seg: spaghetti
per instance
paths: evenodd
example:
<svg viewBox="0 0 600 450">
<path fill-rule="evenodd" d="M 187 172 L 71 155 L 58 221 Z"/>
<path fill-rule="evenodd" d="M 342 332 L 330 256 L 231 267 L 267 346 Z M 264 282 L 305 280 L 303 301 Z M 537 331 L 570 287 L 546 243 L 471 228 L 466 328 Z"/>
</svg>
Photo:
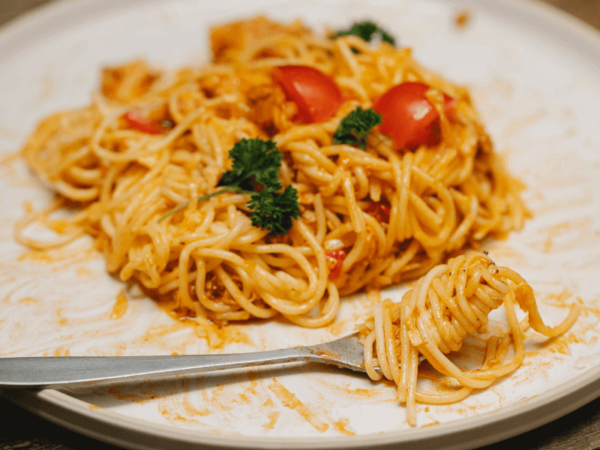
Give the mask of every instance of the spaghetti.
<svg viewBox="0 0 600 450">
<path fill-rule="evenodd" d="M 521 228 L 528 213 L 519 196 L 520 184 L 508 175 L 480 121 L 467 91 L 418 65 L 408 48 L 396 48 L 385 41 L 374 47 L 353 34 L 332 38 L 314 34 L 298 21 L 285 26 L 260 18 L 216 27 L 212 32 L 213 63 L 197 68 L 185 68 L 173 73 L 154 70 L 141 61 L 103 70 L 102 88 L 89 107 L 55 114 L 40 122 L 21 152 L 30 166 L 57 193 L 57 201 L 46 210 L 29 214 L 16 227 L 16 239 L 29 247 L 42 250 L 65 244 L 86 233 L 93 237 L 97 248 L 104 254 L 107 270 L 124 281 L 134 280 L 176 317 L 188 317 L 206 327 L 254 318 L 267 319 L 281 314 L 294 323 L 306 327 L 321 327 L 335 319 L 341 297 L 368 287 L 376 289 L 420 277 L 453 252 L 467 245 L 476 245 L 487 236 L 498 236 Z M 247 193 L 229 192 L 198 202 L 198 198 L 214 192 L 224 172 L 232 166 L 227 152 L 242 139 L 272 139 L 283 156 L 279 173 L 282 187 L 292 186 L 297 194 L 300 215 L 287 234 L 274 235 L 251 224 Z M 437 120 L 430 131 L 440 139 L 403 149 L 377 126 L 365 138 L 364 149 L 347 144 L 334 144 L 333 136 L 343 119 L 359 107 L 367 109 L 390 88 L 403 83 L 426 83 L 426 97 Z M 291 65 L 309 67 L 332 79 L 341 93 L 339 106 L 332 116 L 314 123 L 303 119 L 299 105 L 273 76 L 275 69 Z M 54 241 L 38 241 L 27 236 L 26 228 L 37 221 L 58 233 Z M 58 218 L 53 212 L 76 208 L 69 218 Z M 451 115 L 444 102 L 450 98 L 453 103 Z M 179 205 L 187 203 L 185 207 L 164 218 Z"/>
<path fill-rule="evenodd" d="M 359 328 L 364 342 L 365 367 L 371 379 L 378 380 L 384 377 L 396 383 L 399 401 L 407 405 L 407 421 L 411 426 L 416 426 L 416 402 L 431 404 L 453 403 L 462 400 L 474 390 L 488 387 L 498 378 L 513 372 L 521 365 L 525 357 L 524 330 L 530 324 L 534 330 L 548 337 L 554 337 L 563 333 L 573 325 L 579 313 L 579 304 L 573 304 L 567 318 L 560 324 L 552 328 L 545 325 L 540 316 L 532 289 L 521 276 L 508 268 L 498 267 L 484 253 L 472 252 L 465 256 L 459 256 L 433 268 L 428 274 L 416 281 L 414 288 L 405 294 L 400 303 L 394 304 L 388 299 L 376 306 L 373 315 Z M 462 371 L 445 355 L 459 350 L 466 335 L 474 333 L 488 323 L 488 313 L 504 304 L 511 332 L 502 336 L 493 336 L 488 341 L 485 359 L 481 370 Z M 418 368 L 420 354 L 424 356 L 431 366 L 442 374 L 456 380 L 463 387 L 450 393 L 430 393 L 417 391 Z M 515 301 L 528 315 L 528 319 L 519 324 L 515 311 Z M 514 356 L 511 362 L 503 363 L 512 339 L 514 349 Z M 380 368 L 381 373 L 375 371 L 376 366 Z"/>
</svg>

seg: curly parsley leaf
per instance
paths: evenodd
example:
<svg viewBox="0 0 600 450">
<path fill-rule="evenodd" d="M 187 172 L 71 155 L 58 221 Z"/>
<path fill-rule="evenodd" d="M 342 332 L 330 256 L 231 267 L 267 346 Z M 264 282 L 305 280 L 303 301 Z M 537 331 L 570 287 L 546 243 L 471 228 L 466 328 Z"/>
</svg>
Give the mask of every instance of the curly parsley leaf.
<svg viewBox="0 0 600 450">
<path fill-rule="evenodd" d="M 374 36 L 379 35 L 382 41 L 390 44 L 395 46 L 395 40 L 392 36 L 372 22 L 368 21 L 363 22 L 354 24 L 349 30 L 343 31 L 338 32 L 334 37 L 335 38 L 342 36 L 350 35 L 354 35 L 359 37 L 367 42 L 371 42 Z"/>
<path fill-rule="evenodd" d="M 281 189 L 281 184 L 279 180 L 279 169 L 283 157 L 272 140 L 266 141 L 258 139 L 243 139 L 237 142 L 229 153 L 229 157 L 233 159 L 232 170 L 225 172 L 217 186 L 223 186 L 238 187 L 244 190 L 253 191 L 255 182 L 265 186 L 278 185 Z"/>
<path fill-rule="evenodd" d="M 286 234 L 293 224 L 292 220 L 300 216 L 297 191 L 289 185 L 281 193 L 282 186 L 279 176 L 279 170 L 283 157 L 273 141 L 265 141 L 258 139 L 242 139 L 229 151 L 229 157 L 233 159 L 232 170 L 225 172 L 218 184 L 222 189 L 200 197 L 197 201 L 204 201 L 226 192 L 251 194 L 251 198 L 247 205 L 251 212 L 252 225 L 270 231 L 272 235 Z M 159 222 L 188 206 L 188 202 L 178 206 L 161 218 Z"/>
<path fill-rule="evenodd" d="M 252 211 L 251 218 L 253 226 L 258 226 L 265 230 L 269 230 L 273 235 L 286 234 L 293 224 L 292 218 L 297 219 L 300 215 L 297 193 L 296 189 L 288 185 L 281 193 L 272 188 L 268 188 L 258 193 L 252 193 L 248 206 Z"/>
<path fill-rule="evenodd" d="M 372 109 L 363 110 L 360 106 L 344 118 L 340 123 L 333 136 L 334 144 L 346 144 L 356 146 L 366 151 L 366 140 L 368 135 L 372 128 L 382 123 L 382 116 Z"/>
</svg>

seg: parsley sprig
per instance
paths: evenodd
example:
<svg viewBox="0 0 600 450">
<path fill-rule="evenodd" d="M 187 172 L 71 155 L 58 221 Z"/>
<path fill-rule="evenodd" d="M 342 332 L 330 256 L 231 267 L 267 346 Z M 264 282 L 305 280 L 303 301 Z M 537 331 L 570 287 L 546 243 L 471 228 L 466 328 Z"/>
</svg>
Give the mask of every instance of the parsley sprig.
<svg viewBox="0 0 600 450">
<path fill-rule="evenodd" d="M 204 201 L 220 194 L 228 192 L 246 194 L 250 194 L 251 198 L 247 205 L 251 212 L 252 225 L 270 231 L 272 235 L 286 234 L 293 224 L 292 219 L 300 216 L 297 192 L 293 187 L 289 186 L 282 190 L 282 185 L 279 179 L 279 170 L 283 157 L 272 140 L 266 141 L 259 139 L 242 139 L 229 151 L 229 157 L 233 159 L 232 170 L 225 172 L 217 185 L 224 188 L 198 198 L 198 202 Z M 188 206 L 189 203 L 184 203 L 175 208 L 160 219 L 162 221 L 176 212 Z"/>
<path fill-rule="evenodd" d="M 345 144 L 357 146 L 363 150 L 366 150 L 366 140 L 368 135 L 372 128 L 382 123 L 382 116 L 372 109 L 368 109 L 364 110 L 359 106 L 345 117 L 340 123 L 333 136 L 334 144 Z"/>
<path fill-rule="evenodd" d="M 374 36 L 379 35 L 382 41 L 390 44 L 395 46 L 395 39 L 389 34 L 383 30 L 374 23 L 369 21 L 364 21 L 366 22 L 357 23 L 352 26 L 349 30 L 339 32 L 334 35 L 334 39 L 341 36 L 352 35 L 357 36 L 367 42 L 371 42 Z"/>
<path fill-rule="evenodd" d="M 270 231 L 272 235 L 286 234 L 293 224 L 292 219 L 300 216 L 297 192 L 292 186 L 288 185 L 282 192 L 276 192 L 273 187 L 268 187 L 264 190 L 258 193 L 253 193 L 247 206 L 253 211 L 251 217 L 252 225 L 257 226 Z"/>
<path fill-rule="evenodd" d="M 225 172 L 222 177 L 217 186 L 227 186 L 231 188 L 239 188 L 246 191 L 254 191 L 254 182 L 263 185 L 263 187 L 277 187 L 276 191 L 282 188 L 279 179 L 279 170 L 283 157 L 272 140 L 266 141 L 258 139 L 243 139 L 235 144 L 229 153 L 229 157 L 233 160 L 232 170 Z"/>
</svg>

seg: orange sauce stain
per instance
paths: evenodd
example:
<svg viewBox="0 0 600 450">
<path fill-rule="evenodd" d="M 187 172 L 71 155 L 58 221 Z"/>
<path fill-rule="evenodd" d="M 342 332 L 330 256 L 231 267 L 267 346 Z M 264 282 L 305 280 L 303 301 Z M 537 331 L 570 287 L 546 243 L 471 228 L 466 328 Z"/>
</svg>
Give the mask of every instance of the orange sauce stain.
<svg viewBox="0 0 600 450">
<path fill-rule="evenodd" d="M 594 314 L 596 321 L 587 323 L 582 321 L 576 322 L 572 330 L 556 338 L 546 340 L 537 345 L 538 349 L 527 353 L 527 356 L 536 356 L 550 353 L 567 355 L 571 355 L 570 345 L 577 344 L 591 345 L 592 343 L 597 341 L 597 337 L 591 337 L 587 341 L 585 337 L 588 332 L 596 332 L 596 328 L 600 321 L 600 317 Z"/>
<path fill-rule="evenodd" d="M 353 436 L 357 434 L 356 433 L 348 428 L 349 422 L 349 420 L 345 418 L 341 418 L 340 420 L 333 422 L 333 425 L 336 430 L 341 433 L 345 435 Z"/>
<path fill-rule="evenodd" d="M 471 13 L 470 11 L 465 9 L 458 12 L 455 16 L 454 21 L 457 28 L 462 29 L 468 26 L 472 19 Z"/>
<path fill-rule="evenodd" d="M 438 383 L 447 388 L 452 388 L 456 386 L 456 382 L 453 379 L 442 376 L 441 374 L 433 373 L 429 371 L 420 369 L 418 375 L 419 379 L 426 379 Z"/>
<path fill-rule="evenodd" d="M 63 347 L 60 347 L 56 349 L 54 353 L 54 356 L 71 356 L 70 350 Z"/>
<path fill-rule="evenodd" d="M 337 320 L 327 327 L 327 329 L 331 334 L 333 336 L 339 336 L 345 331 L 346 327 L 347 321 L 341 321 Z"/>
<path fill-rule="evenodd" d="M 163 409 L 161 412 L 162 415 L 167 417 L 170 420 L 180 422 L 188 422 L 188 419 L 178 414 L 172 412 L 168 410 Z"/>
<path fill-rule="evenodd" d="M 216 330 L 217 335 L 221 341 L 215 348 L 222 348 L 228 345 L 233 344 L 240 344 L 253 345 L 253 342 L 247 334 L 242 330 L 240 326 L 232 325 L 227 326 Z"/>
<path fill-rule="evenodd" d="M 543 362 L 533 361 L 527 358 L 530 356 L 531 352 L 528 352 L 523 363 L 521 367 L 527 367 L 532 369 L 527 375 L 523 377 L 519 380 L 513 383 L 516 385 L 526 384 L 534 382 L 541 377 L 547 378 L 547 374 L 550 369 L 554 366 L 555 362 Z"/>
<path fill-rule="evenodd" d="M 245 394 L 247 393 L 243 393 L 239 395 L 239 400 L 237 403 L 234 399 L 234 403 L 250 404 L 251 402 L 250 398 Z"/>
<path fill-rule="evenodd" d="M 169 325 L 160 325 L 149 328 L 143 338 L 148 340 L 155 339 L 160 339 L 165 337 L 173 333 L 188 328 L 184 322 L 175 322 Z"/>
<path fill-rule="evenodd" d="M 562 212 L 570 210 L 574 208 L 589 205 L 593 200 L 592 194 L 586 191 L 579 196 L 575 198 L 547 203 L 534 209 L 533 214 L 537 217 L 548 215 L 557 212 Z M 564 186 L 569 184 L 562 181 L 560 185 Z M 574 182 L 573 184 L 578 184 Z"/>
<path fill-rule="evenodd" d="M 59 325 L 63 326 L 67 325 L 68 322 L 67 319 L 62 316 L 62 312 L 63 310 L 62 308 L 58 308 L 55 312 L 56 316 L 57 316 Z"/>
<path fill-rule="evenodd" d="M 396 402 L 396 395 L 395 390 L 389 390 L 385 388 L 374 387 L 371 389 L 351 388 L 349 384 L 343 385 L 334 384 L 334 383 L 317 380 L 326 386 L 329 391 L 333 391 L 337 393 L 341 396 L 350 397 L 356 400 L 375 400 L 379 403 L 392 402 Z"/>
<path fill-rule="evenodd" d="M 423 428 L 435 426 L 440 424 L 440 422 L 438 421 L 434 421 L 434 422 L 424 425 L 420 428 Z"/>
<path fill-rule="evenodd" d="M 273 378 L 271 383 L 268 385 L 269 389 L 273 392 L 286 407 L 293 409 L 297 412 L 318 431 L 322 433 L 326 431 L 329 427 L 329 425 L 323 422 L 305 405 L 291 392 L 274 378 Z"/>
<path fill-rule="evenodd" d="M 547 227 L 541 230 L 541 234 L 546 236 L 539 242 L 534 242 L 529 246 L 547 253 L 554 251 L 562 251 L 582 246 L 587 244 L 592 240 L 597 240 L 597 237 L 592 229 L 593 225 L 591 218 L 586 217 L 576 220 L 563 222 L 558 224 Z"/>
<path fill-rule="evenodd" d="M 273 407 L 274 405 L 273 401 L 271 399 L 267 399 L 263 404 L 263 406 L 268 407 Z"/>
<path fill-rule="evenodd" d="M 559 307 L 566 307 L 564 306 L 570 307 L 570 303 L 565 302 L 572 297 L 572 293 L 566 288 L 565 288 L 558 294 L 549 293 L 544 296 L 553 302 L 548 302 L 546 303 Z M 580 304 L 583 302 L 579 302 Z"/>
<path fill-rule="evenodd" d="M 2 303 L 9 303 L 9 302 L 12 297 L 12 295 L 19 289 L 18 287 L 12 290 L 2 299 Z"/>
<path fill-rule="evenodd" d="M 190 416 L 207 416 L 211 414 L 212 413 L 208 410 L 200 410 L 194 407 L 191 403 L 187 397 L 184 397 L 182 401 L 182 405 L 186 413 Z"/>
<path fill-rule="evenodd" d="M 571 349 L 571 345 L 576 344 L 592 345 L 598 340 L 598 336 L 587 337 L 588 333 L 592 332 L 597 334 L 597 326 L 600 322 L 600 311 L 591 304 L 597 304 L 597 301 L 584 303 L 581 298 L 576 297 L 576 301 L 581 305 L 581 312 L 580 317 L 571 330 L 563 335 L 552 339 L 546 339 L 528 331 L 527 339 L 531 340 L 534 335 L 537 341 L 534 345 L 538 348 L 532 351 L 528 351 L 523 366 L 528 367 L 530 373 L 521 380 L 517 381 L 517 384 L 534 382 L 540 375 L 546 377 L 548 372 L 556 363 L 550 355 L 572 355 Z M 547 295 L 551 302 L 546 302 L 555 307 L 569 307 L 573 300 L 571 299 L 572 295 L 566 288 L 559 295 Z"/>
<path fill-rule="evenodd" d="M 86 277 L 94 275 L 92 274 L 94 273 L 87 268 L 85 267 L 79 267 L 76 271 L 77 276 L 82 277 Z"/>
<path fill-rule="evenodd" d="M 39 300 L 36 299 L 31 297 L 26 297 L 19 300 L 19 303 L 31 304 L 35 304 L 39 303 Z"/>
<path fill-rule="evenodd" d="M 210 404 L 218 410 L 223 411 L 228 411 L 232 409 L 232 405 L 233 401 L 225 392 L 225 386 L 222 384 L 217 384 L 215 388 L 210 394 L 210 398 L 207 392 L 203 390 L 202 394 L 204 401 Z"/>
<path fill-rule="evenodd" d="M 494 386 L 490 388 L 491 392 L 498 396 L 499 402 L 498 406 L 500 407 L 503 405 L 504 399 L 502 395 L 498 392 L 498 388 L 495 386 Z"/>
<path fill-rule="evenodd" d="M 31 202 L 30 201 L 27 201 L 23 202 L 23 209 L 25 214 L 29 214 L 33 212 L 34 210 L 34 208 Z"/>
<path fill-rule="evenodd" d="M 269 422 L 262 426 L 267 430 L 271 430 L 273 428 L 277 421 L 281 413 L 278 411 L 273 411 L 268 414 Z"/>
<path fill-rule="evenodd" d="M 260 409 L 263 400 L 256 389 L 260 382 L 251 379 L 250 386 L 245 388 L 243 392 L 239 392 L 239 384 L 218 384 L 213 388 L 205 388 L 198 390 L 193 390 L 201 395 L 200 403 L 200 407 L 194 406 L 187 395 L 182 396 L 178 395 L 179 390 L 161 400 L 159 409 L 161 410 L 163 415 L 169 419 L 178 415 L 185 417 L 192 421 L 194 417 L 202 417 L 219 413 L 226 413 L 230 411 L 235 411 L 238 405 L 254 405 Z M 190 392 L 189 380 L 183 378 L 181 386 L 185 392 Z M 229 424 L 228 415 L 220 415 L 221 419 Z M 265 401 L 263 406 L 273 406 L 273 402 Z M 255 397 L 259 402 L 254 402 Z"/>
<path fill-rule="evenodd" d="M 168 339 L 178 332 L 188 329 L 195 324 L 189 325 L 188 323 L 180 321 L 174 321 L 168 325 L 156 325 L 148 328 L 142 336 L 129 343 L 129 347 L 142 346 L 149 344 L 153 344 L 168 351 L 169 353 L 176 352 L 184 355 L 186 347 L 196 341 L 196 336 L 187 336 L 189 337 L 180 336 L 176 339 Z M 113 350 L 116 352 L 122 352 L 126 347 Z"/>
<path fill-rule="evenodd" d="M 600 309 L 596 308 L 592 306 L 588 303 L 584 303 L 581 299 L 582 298 L 577 297 L 576 299 L 580 305 L 580 316 L 586 318 L 593 316 L 597 319 L 600 320 Z"/>
<path fill-rule="evenodd" d="M 318 351 L 312 351 L 311 353 L 322 357 L 323 358 L 328 359 L 339 360 L 340 359 L 342 355 L 341 354 L 337 354 L 327 350 L 322 350 Z"/>
<path fill-rule="evenodd" d="M 65 263 L 53 269 L 54 270 L 62 270 L 75 264 L 90 260 L 99 255 L 99 253 L 93 248 L 82 249 L 80 248 L 58 248 L 60 249 L 42 250 L 29 250 L 25 251 L 18 257 L 18 261 L 25 261 L 36 262 L 42 264 L 55 264 L 63 262 Z"/>
<path fill-rule="evenodd" d="M 542 250 L 544 253 L 551 253 L 552 251 L 552 238 L 548 238 L 548 239 L 544 241 L 543 245 Z"/>
<path fill-rule="evenodd" d="M 195 418 L 193 417 L 203 417 L 212 414 L 208 411 L 203 411 L 193 407 L 185 397 L 183 399 L 179 398 L 169 398 L 158 405 L 158 411 L 169 421 L 180 424 L 193 425 L 196 427 L 201 426 L 206 430 L 219 435 L 222 431 L 216 428 L 211 427 Z M 228 434 L 240 435 L 240 433 L 227 430 Z M 228 423 L 227 418 L 224 422 Z"/>
<path fill-rule="evenodd" d="M 0 161 L 0 166 L 4 166 L 3 165 L 12 163 L 20 157 L 20 151 L 16 151 L 18 152 L 13 152 L 3 157 Z"/>
<path fill-rule="evenodd" d="M 550 349 L 550 351 L 566 355 L 571 355 L 571 352 L 569 348 L 569 345 L 561 339 L 558 339 Z"/>
<path fill-rule="evenodd" d="M 352 304 L 351 314 L 342 320 L 337 319 L 325 328 L 334 338 L 355 331 L 356 326 L 364 322 L 367 315 L 374 305 L 381 301 L 381 296 L 379 291 L 373 291 L 366 295 L 359 296 L 358 298 L 351 298 Z"/>
<path fill-rule="evenodd" d="M 551 251 L 562 250 L 567 250 L 590 242 L 590 240 L 597 240 L 597 236 L 592 229 L 593 223 L 591 217 L 585 217 L 581 219 L 564 222 L 547 227 L 541 231 L 546 235 L 546 239 L 543 244 L 543 251 L 547 253 Z M 533 243 L 533 247 L 535 248 L 541 245 Z M 559 243 L 554 239 L 562 238 Z"/>
<path fill-rule="evenodd" d="M 108 393 L 117 399 L 120 400 L 132 402 L 142 404 L 146 403 L 154 397 L 148 398 L 145 396 L 140 395 L 131 393 L 126 393 L 122 391 L 118 387 L 108 388 Z"/>
<path fill-rule="evenodd" d="M 154 381 L 148 380 L 134 386 L 122 385 L 115 385 L 108 389 L 99 390 L 94 392 L 97 395 L 101 396 L 109 394 L 119 400 L 127 401 L 140 404 L 145 404 L 157 400 L 161 400 L 165 398 L 176 394 L 176 388 L 174 382 L 170 380 L 166 381 Z"/>
<path fill-rule="evenodd" d="M 256 374 L 252 371 L 249 371 L 247 374 L 248 379 L 250 382 L 250 387 L 246 388 L 244 392 L 247 394 L 258 395 L 256 389 L 259 385 L 258 378 Z"/>
<path fill-rule="evenodd" d="M 520 252 L 518 250 L 507 244 L 496 240 L 485 246 L 485 249 L 488 250 L 490 257 L 500 266 L 505 266 L 506 262 L 510 261 L 511 267 L 521 267 L 523 266 L 527 267 L 530 262 L 527 256 Z"/>
<path fill-rule="evenodd" d="M 248 334 L 243 330 L 243 326 L 232 324 L 222 328 L 213 325 L 209 326 L 205 326 L 198 323 L 193 320 L 189 320 L 185 317 L 179 316 L 173 309 L 173 304 L 168 302 L 157 302 L 157 305 L 173 319 L 174 323 L 172 326 L 160 326 L 164 331 L 160 331 L 156 328 L 149 330 L 144 338 L 145 340 L 153 339 L 157 337 L 164 337 L 171 332 L 184 329 L 192 329 L 197 337 L 206 339 L 210 349 L 221 350 L 232 344 L 241 344 L 254 346 L 254 343 Z"/>
<path fill-rule="evenodd" d="M 244 397 L 248 399 L 249 403 L 250 402 L 250 398 L 257 395 L 257 393 L 254 387 L 252 386 L 247 388 L 246 388 L 243 393 Z"/>
<path fill-rule="evenodd" d="M 102 408 L 95 405 L 90 404 L 89 407 L 89 409 L 94 410 L 98 410 L 102 409 Z"/>
<path fill-rule="evenodd" d="M 128 307 L 128 300 L 124 290 L 122 289 L 116 297 L 116 301 L 112 309 L 111 313 L 109 317 L 110 320 L 117 320 L 123 317 L 127 311 Z"/>
</svg>

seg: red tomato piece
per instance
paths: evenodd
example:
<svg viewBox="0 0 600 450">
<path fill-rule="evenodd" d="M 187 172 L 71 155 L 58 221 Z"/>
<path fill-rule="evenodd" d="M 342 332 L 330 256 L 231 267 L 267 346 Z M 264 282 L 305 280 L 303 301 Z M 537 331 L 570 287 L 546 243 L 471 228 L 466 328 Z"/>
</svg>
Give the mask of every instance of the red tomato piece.
<svg viewBox="0 0 600 450">
<path fill-rule="evenodd" d="M 381 223 L 389 223 L 391 213 L 391 209 L 388 205 L 380 203 L 373 203 L 368 207 L 367 212 L 370 214 Z"/>
<path fill-rule="evenodd" d="M 143 115 L 143 113 L 138 109 L 132 109 L 125 114 L 124 117 L 131 127 L 139 131 L 149 134 L 165 134 L 169 129 Z"/>
<path fill-rule="evenodd" d="M 332 280 L 336 280 L 340 276 L 343 263 L 346 256 L 345 250 L 341 249 L 339 250 L 331 250 L 326 252 L 326 257 L 329 269 L 330 270 L 329 277 Z"/>
<path fill-rule="evenodd" d="M 273 71 L 273 78 L 282 88 L 288 98 L 295 102 L 298 108 L 300 118 L 305 122 L 310 123 L 322 122 L 334 116 L 344 101 L 341 90 L 331 77 L 314 68 L 306 66 L 278 66 Z"/>
<path fill-rule="evenodd" d="M 395 86 L 386 91 L 374 104 L 375 111 L 382 115 L 382 123 L 380 127 L 380 131 L 392 137 L 397 149 L 415 147 L 423 144 L 431 146 L 439 144 L 441 137 L 440 133 L 439 114 L 425 95 L 430 87 L 426 84 L 415 82 L 406 82 Z M 451 118 L 457 103 L 456 99 L 444 94 L 444 111 Z"/>
</svg>

